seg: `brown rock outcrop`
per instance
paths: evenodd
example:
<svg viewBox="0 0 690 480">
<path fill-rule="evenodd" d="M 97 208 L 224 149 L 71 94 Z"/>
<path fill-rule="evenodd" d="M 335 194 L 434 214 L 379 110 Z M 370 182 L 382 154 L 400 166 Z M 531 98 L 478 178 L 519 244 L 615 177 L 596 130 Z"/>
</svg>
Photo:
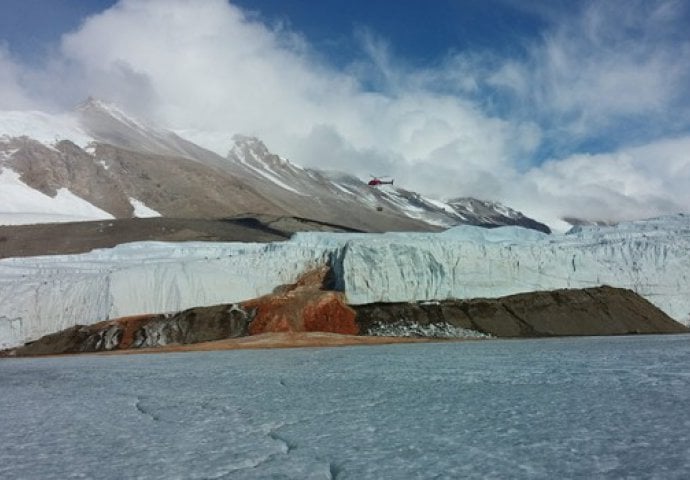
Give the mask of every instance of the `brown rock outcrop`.
<svg viewBox="0 0 690 480">
<path fill-rule="evenodd" d="M 280 287 L 273 294 L 239 304 L 192 308 L 175 314 L 142 315 L 111 320 L 88 326 L 77 326 L 49 335 L 4 354 L 18 356 L 107 351 L 202 343 L 254 335 L 281 333 L 295 335 L 316 332 L 352 335 L 372 335 L 386 325 L 435 326 L 449 326 L 473 330 L 499 337 L 536 337 L 582 335 L 613 335 L 647 333 L 686 333 L 688 329 L 630 290 L 608 287 L 528 293 L 493 299 L 453 300 L 428 302 L 359 305 L 352 307 L 345 304 L 341 293 L 321 289 L 327 281 L 327 269 L 319 269 L 307 273 L 294 284 Z M 443 327 L 416 331 L 444 331 Z"/>
<path fill-rule="evenodd" d="M 249 320 L 248 313 L 236 305 L 230 304 L 223 304 L 210 307 L 197 307 L 172 315 L 160 315 L 144 323 L 133 332 L 132 348 L 152 347 L 174 343 L 179 344 L 197 343 L 227 338 L 241 337 L 247 334 L 247 327 Z"/>
<path fill-rule="evenodd" d="M 560 290 L 520 294 L 494 299 L 450 300 L 435 302 L 378 304 L 361 305 L 353 307 L 357 312 L 357 321 L 364 335 L 380 326 L 402 322 L 421 325 L 442 324 L 473 330 L 499 337 L 536 337 L 582 335 L 613 335 L 647 333 L 679 333 L 688 332 L 688 328 L 677 322 L 646 300 L 629 290 L 604 286 L 595 288 Z"/>
<path fill-rule="evenodd" d="M 170 344 L 189 344 L 243 336 L 247 334 L 248 314 L 236 305 L 218 305 L 209 307 L 200 307 L 189 309 L 172 315 L 156 314 L 125 317 L 86 326 L 78 325 L 53 334 L 47 335 L 14 350 L 13 355 L 21 356 L 108 351 L 135 348 L 154 347 Z"/>
</svg>

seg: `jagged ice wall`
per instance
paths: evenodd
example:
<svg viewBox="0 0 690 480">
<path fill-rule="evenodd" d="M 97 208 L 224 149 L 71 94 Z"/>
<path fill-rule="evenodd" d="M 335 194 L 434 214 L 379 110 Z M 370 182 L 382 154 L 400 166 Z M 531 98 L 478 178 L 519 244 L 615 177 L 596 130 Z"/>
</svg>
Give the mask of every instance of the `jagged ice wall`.
<svg viewBox="0 0 690 480">
<path fill-rule="evenodd" d="M 171 312 L 197 306 L 236 302 L 269 293 L 278 285 L 294 282 L 303 271 L 328 262 L 333 268 L 336 284 L 352 304 L 460 298 L 495 297 L 530 291 L 610 285 L 634 290 L 680 322 L 690 323 L 690 215 L 674 216 L 613 226 L 577 228 L 565 235 L 549 235 L 517 227 L 491 229 L 463 226 L 439 233 L 341 234 L 308 232 L 296 234 L 290 241 L 268 244 L 224 243 L 185 243 L 139 242 L 82 254 L 8 259 L 0 260 L 0 348 L 11 347 L 76 324 L 88 324 L 115 317 L 145 313 Z"/>
</svg>

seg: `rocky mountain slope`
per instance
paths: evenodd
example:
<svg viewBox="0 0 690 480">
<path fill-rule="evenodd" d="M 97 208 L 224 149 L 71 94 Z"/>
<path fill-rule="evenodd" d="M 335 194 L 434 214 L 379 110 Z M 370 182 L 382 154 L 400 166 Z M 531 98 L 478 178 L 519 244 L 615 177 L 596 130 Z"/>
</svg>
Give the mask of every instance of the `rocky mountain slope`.
<svg viewBox="0 0 690 480">
<path fill-rule="evenodd" d="M 225 158 L 184 139 L 174 133 L 148 125 L 129 116 L 113 105 L 90 98 L 70 116 L 52 116 L 37 112 L 0 112 L 0 183 L 7 185 L 0 211 L 0 224 L 49 222 L 82 219 L 127 218 L 156 215 L 180 218 L 219 218 L 248 212 L 301 217 L 367 231 L 433 231 L 459 224 L 490 226 L 517 225 L 548 232 L 548 227 L 504 206 L 474 199 L 459 199 L 444 203 L 391 185 L 372 187 L 351 175 L 303 168 L 269 151 L 261 141 L 255 138 L 236 135 Z M 13 200 L 21 197 L 23 207 Z"/>
</svg>

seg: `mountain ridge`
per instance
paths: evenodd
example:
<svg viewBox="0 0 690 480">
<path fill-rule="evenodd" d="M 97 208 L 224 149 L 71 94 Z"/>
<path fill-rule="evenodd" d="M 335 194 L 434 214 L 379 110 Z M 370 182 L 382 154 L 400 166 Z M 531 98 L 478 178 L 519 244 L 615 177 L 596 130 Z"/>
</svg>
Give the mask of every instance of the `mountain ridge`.
<svg viewBox="0 0 690 480">
<path fill-rule="evenodd" d="M 21 182 L 52 199 L 63 188 L 115 218 L 133 218 L 144 208 L 166 217 L 221 218 L 247 212 L 301 217 L 367 231 L 436 231 L 460 224 L 487 226 L 517 225 L 549 232 L 548 226 L 500 204 L 473 199 L 443 202 L 391 185 L 372 187 L 351 174 L 327 172 L 302 167 L 270 151 L 258 138 L 236 134 L 225 158 L 189 141 L 170 131 L 151 126 L 128 115 L 116 106 L 90 97 L 78 106 L 71 117 L 28 114 L 11 129 L 7 125 L 13 122 L 0 120 L 0 167 L 17 173 Z M 41 125 L 34 126 L 35 118 L 40 118 Z M 69 119 L 61 130 L 63 117 Z M 57 130 L 55 135 L 49 135 L 50 128 Z M 22 116 L 14 112 L 14 120 Z"/>
</svg>

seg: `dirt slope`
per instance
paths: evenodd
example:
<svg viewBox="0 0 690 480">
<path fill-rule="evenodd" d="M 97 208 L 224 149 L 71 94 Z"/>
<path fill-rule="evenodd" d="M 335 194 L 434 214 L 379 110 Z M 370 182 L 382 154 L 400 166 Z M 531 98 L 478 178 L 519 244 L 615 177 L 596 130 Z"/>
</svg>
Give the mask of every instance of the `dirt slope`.
<svg viewBox="0 0 690 480">
<path fill-rule="evenodd" d="M 61 254 L 83 253 L 96 248 L 107 248 L 123 243 L 138 241 L 160 241 L 179 242 L 183 241 L 252 242 L 266 242 L 287 240 L 296 231 L 353 232 L 358 230 L 299 218 L 260 214 L 258 215 L 240 215 L 223 219 L 155 218 L 142 218 L 66 223 L 10 226 L 0 226 L 0 258 Z"/>
</svg>

